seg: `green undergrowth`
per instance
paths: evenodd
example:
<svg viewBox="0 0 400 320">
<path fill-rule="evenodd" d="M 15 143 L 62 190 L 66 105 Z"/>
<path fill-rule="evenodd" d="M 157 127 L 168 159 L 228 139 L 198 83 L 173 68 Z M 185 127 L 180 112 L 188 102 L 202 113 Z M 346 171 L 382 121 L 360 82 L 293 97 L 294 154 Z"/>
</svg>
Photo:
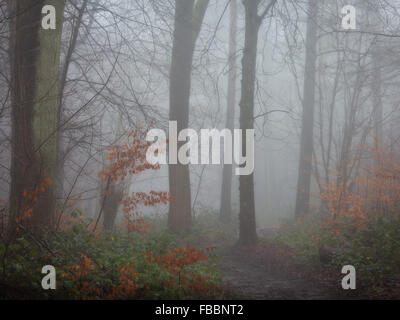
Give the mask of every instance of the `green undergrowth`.
<svg viewBox="0 0 400 320">
<path fill-rule="evenodd" d="M 265 245 L 273 243 L 281 245 L 290 249 L 296 262 L 309 267 L 314 267 L 330 271 L 334 274 L 341 274 L 342 266 L 351 265 L 355 267 L 358 287 L 373 296 L 398 295 L 400 279 L 400 219 L 396 216 L 375 219 L 361 228 L 355 227 L 352 223 L 342 220 L 339 227 L 333 228 L 322 216 L 315 215 L 302 219 L 301 221 L 289 220 L 282 224 L 281 228 L 272 234 L 263 237 L 260 242 Z"/>
<path fill-rule="evenodd" d="M 83 221 L 74 225 L 70 231 L 59 231 L 40 239 L 28 234 L 20 234 L 16 240 L 11 243 L 0 242 L 0 298 L 5 299 L 193 299 L 204 298 L 211 299 L 223 297 L 220 275 L 216 266 L 216 255 L 212 250 L 198 249 L 182 244 L 180 237 L 169 233 L 165 229 L 152 230 L 146 234 L 119 232 L 92 232 Z M 41 283 L 44 275 L 40 272 L 45 265 L 55 266 L 57 290 L 43 290 Z"/>
</svg>

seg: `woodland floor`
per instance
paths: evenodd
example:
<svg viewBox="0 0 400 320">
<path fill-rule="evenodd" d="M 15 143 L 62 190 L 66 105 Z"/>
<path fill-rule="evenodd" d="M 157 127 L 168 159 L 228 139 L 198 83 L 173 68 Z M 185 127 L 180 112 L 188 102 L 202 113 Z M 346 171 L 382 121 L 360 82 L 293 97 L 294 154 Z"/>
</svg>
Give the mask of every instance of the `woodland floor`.
<svg viewBox="0 0 400 320">
<path fill-rule="evenodd" d="M 212 245 L 208 244 L 208 246 L 214 246 L 219 259 L 219 267 L 223 277 L 223 281 L 226 288 L 228 299 L 271 300 L 321 300 L 344 299 L 359 299 L 360 297 L 357 292 L 345 291 L 341 288 L 341 281 L 342 275 L 338 272 L 336 281 L 334 276 L 322 270 L 311 270 L 307 267 L 295 265 L 291 260 L 285 249 L 274 246 L 269 246 L 261 245 L 255 248 L 248 248 L 238 247 L 231 244 L 226 244 Z"/>
</svg>

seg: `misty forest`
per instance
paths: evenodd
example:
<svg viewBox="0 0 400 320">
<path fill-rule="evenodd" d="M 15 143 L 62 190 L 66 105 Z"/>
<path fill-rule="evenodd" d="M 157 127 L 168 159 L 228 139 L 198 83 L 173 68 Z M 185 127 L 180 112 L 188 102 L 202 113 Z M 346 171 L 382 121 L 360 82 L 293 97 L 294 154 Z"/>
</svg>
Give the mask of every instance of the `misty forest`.
<svg viewBox="0 0 400 320">
<path fill-rule="evenodd" d="M 0 2 L 0 299 L 216 299 L 400 299 L 400 124 L 400 0 L 5 0 Z"/>
</svg>

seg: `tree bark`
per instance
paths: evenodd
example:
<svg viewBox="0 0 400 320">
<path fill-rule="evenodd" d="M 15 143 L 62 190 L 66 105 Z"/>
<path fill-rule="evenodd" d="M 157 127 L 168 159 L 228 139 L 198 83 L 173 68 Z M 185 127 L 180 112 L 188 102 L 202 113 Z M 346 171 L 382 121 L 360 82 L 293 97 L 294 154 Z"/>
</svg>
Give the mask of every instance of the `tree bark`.
<svg viewBox="0 0 400 320">
<path fill-rule="evenodd" d="M 59 103 L 59 70 L 61 37 L 65 2 L 56 0 L 17 0 L 15 4 L 16 20 L 13 61 L 12 106 L 12 148 L 10 210 L 11 216 L 10 231 L 14 233 L 16 220 L 21 222 L 30 230 L 38 235 L 42 233 L 44 227 L 52 227 L 54 220 L 56 197 L 55 188 L 56 184 L 57 152 L 58 145 L 57 126 Z M 42 17 L 41 9 L 46 5 L 53 5 L 56 9 L 56 29 L 44 30 L 41 25 Z M 32 194 L 36 188 L 41 186 L 45 179 L 50 179 L 50 185 L 38 192 L 37 199 L 28 199 L 23 193 Z M 33 209 L 32 217 L 24 217 L 24 212 L 28 206 Z"/>
<path fill-rule="evenodd" d="M 16 1 L 12 0 L 7 0 L 7 13 L 9 21 L 8 25 L 9 29 L 9 42 L 8 53 L 10 64 L 10 80 L 12 84 L 13 72 L 13 66 L 15 46 L 15 18 Z"/>
<path fill-rule="evenodd" d="M 60 85 L 59 83 L 60 93 L 59 98 L 60 100 L 58 116 L 58 126 L 60 129 L 58 136 L 58 157 L 57 180 L 57 192 L 56 190 L 57 200 L 64 199 L 64 184 L 66 152 L 64 142 L 63 135 L 65 128 L 60 128 L 63 121 L 64 107 L 64 93 L 67 81 L 67 77 L 68 73 L 71 63 L 73 54 L 76 48 L 77 43 L 80 29 L 83 21 L 83 17 L 88 5 L 88 0 L 84 0 L 80 8 L 79 8 L 77 16 L 73 26 L 71 37 L 69 42 L 68 49 L 66 54 L 64 63 L 61 69 L 60 78 Z"/>
<path fill-rule="evenodd" d="M 257 50 L 258 34 L 261 23 L 268 12 L 277 1 L 272 0 L 262 14 L 258 16 L 258 6 L 261 0 L 245 0 L 243 2 L 245 9 L 245 43 L 243 52 L 242 65 L 241 99 L 240 102 L 240 127 L 242 130 L 242 150 L 246 150 L 246 129 L 254 129 L 254 102 L 255 86 L 256 68 Z M 239 181 L 240 204 L 239 223 L 239 243 L 243 245 L 254 245 L 257 243 L 254 190 L 254 172 L 253 174 L 240 176 Z"/>
<path fill-rule="evenodd" d="M 188 128 L 192 64 L 195 45 L 201 26 L 208 3 L 208 0 L 175 0 L 175 17 L 172 56 L 170 72 L 170 108 L 169 121 L 177 121 L 177 127 L 178 131 Z M 169 164 L 169 188 L 171 197 L 175 198 L 170 202 L 168 220 L 168 225 L 170 230 L 175 232 L 189 229 L 191 225 L 191 194 L 189 166 L 180 164 Z M 182 143 L 178 143 L 178 148 Z"/>
<path fill-rule="evenodd" d="M 313 141 L 314 118 L 315 96 L 316 68 L 317 52 L 317 32 L 318 0 L 310 0 L 307 25 L 306 48 L 306 54 L 304 87 L 302 121 L 298 178 L 296 201 L 295 217 L 298 218 L 306 215 L 309 211 L 311 181 L 312 169 Z"/>
<path fill-rule="evenodd" d="M 227 111 L 226 128 L 233 132 L 234 126 L 236 95 L 236 82 L 237 74 L 236 61 L 237 39 L 237 0 L 231 0 L 230 7 L 230 26 L 229 49 L 229 67 L 228 82 Z M 226 223 L 230 223 L 231 219 L 231 206 L 232 184 L 232 164 L 223 165 L 223 172 L 221 192 L 220 217 L 221 222 Z"/>
<path fill-rule="evenodd" d="M 106 193 L 104 201 L 103 216 L 103 226 L 105 230 L 109 231 L 113 231 L 118 211 L 120 201 L 122 200 L 123 194 L 123 190 L 122 185 L 118 184 L 114 182 L 111 182 L 108 189 L 104 191 Z"/>
<path fill-rule="evenodd" d="M 373 65 L 372 91 L 373 95 L 373 113 L 375 133 L 375 146 L 378 152 L 383 142 L 383 115 L 382 92 L 382 72 L 380 60 L 381 56 L 380 55 L 379 43 L 372 49 L 374 50 L 372 55 Z"/>
</svg>

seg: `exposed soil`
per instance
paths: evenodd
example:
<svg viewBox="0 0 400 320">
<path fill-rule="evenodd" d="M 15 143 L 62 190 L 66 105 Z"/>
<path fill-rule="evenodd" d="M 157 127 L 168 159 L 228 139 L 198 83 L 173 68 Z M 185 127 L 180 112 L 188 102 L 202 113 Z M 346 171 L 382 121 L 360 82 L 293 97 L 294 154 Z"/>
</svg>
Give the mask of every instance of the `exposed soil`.
<svg viewBox="0 0 400 320">
<path fill-rule="evenodd" d="M 241 248 L 230 248 L 221 249 L 221 256 L 220 267 L 223 274 L 223 279 L 226 284 L 238 298 L 247 299 L 274 299 L 336 299 L 340 298 L 335 289 L 326 284 L 323 284 L 315 279 L 307 278 L 303 273 L 290 270 L 286 266 L 282 266 L 282 272 L 276 271 L 277 265 L 272 265 L 266 261 L 267 256 L 263 256 L 260 249 L 252 250 Z"/>
<path fill-rule="evenodd" d="M 343 276 L 338 270 L 337 279 L 330 274 L 326 273 L 321 270 L 312 270 L 303 266 L 295 265 L 292 254 L 288 249 L 275 246 L 259 246 L 255 248 L 247 248 L 230 245 L 216 245 L 216 253 L 219 258 L 219 266 L 223 276 L 223 280 L 228 292 L 228 297 L 240 299 L 259 300 L 321 300 L 344 299 L 358 299 L 358 293 L 354 291 L 346 291 L 341 288 L 341 280 Z"/>
</svg>

